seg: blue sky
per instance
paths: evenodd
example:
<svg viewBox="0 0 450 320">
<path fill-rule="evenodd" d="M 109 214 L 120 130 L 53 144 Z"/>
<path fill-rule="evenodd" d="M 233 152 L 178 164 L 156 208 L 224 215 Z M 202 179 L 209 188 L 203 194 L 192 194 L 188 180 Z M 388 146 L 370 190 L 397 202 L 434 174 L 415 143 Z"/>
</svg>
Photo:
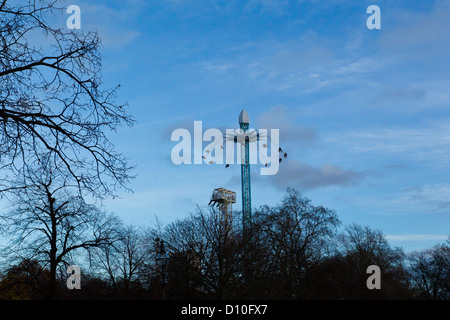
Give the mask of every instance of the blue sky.
<svg viewBox="0 0 450 320">
<path fill-rule="evenodd" d="M 116 213 L 127 223 L 145 225 L 153 223 L 156 215 L 162 223 L 185 217 L 198 206 L 206 205 L 214 188 L 223 187 L 236 191 L 239 199 L 234 208 L 240 210 L 240 166 L 206 165 L 173 165 L 169 153 L 176 143 L 170 140 L 171 132 L 177 128 L 192 129 L 194 120 L 202 121 L 204 128 L 238 128 L 238 116 L 243 107 L 249 112 L 251 128 L 279 128 L 280 143 L 290 156 L 281 163 L 278 175 L 261 177 L 258 166 L 254 166 L 252 174 L 252 198 L 254 207 L 279 203 L 287 187 L 294 187 L 314 202 L 335 210 L 344 226 L 355 223 L 382 230 L 393 245 L 409 250 L 426 248 L 445 241 L 450 233 L 450 60 L 450 2 L 445 0 L 370 0 L 157 0 L 66 1 L 81 7 L 83 31 L 97 29 L 103 41 L 104 64 L 103 71 L 105 86 L 121 85 L 119 101 L 128 101 L 130 111 L 138 122 L 134 127 L 121 129 L 111 138 L 117 148 L 135 164 L 137 177 L 130 185 L 135 193 L 120 193 L 120 199 L 105 201 L 106 208 Z M 373 3 L 381 8 L 381 30 L 368 30 L 366 8 Z"/>
</svg>

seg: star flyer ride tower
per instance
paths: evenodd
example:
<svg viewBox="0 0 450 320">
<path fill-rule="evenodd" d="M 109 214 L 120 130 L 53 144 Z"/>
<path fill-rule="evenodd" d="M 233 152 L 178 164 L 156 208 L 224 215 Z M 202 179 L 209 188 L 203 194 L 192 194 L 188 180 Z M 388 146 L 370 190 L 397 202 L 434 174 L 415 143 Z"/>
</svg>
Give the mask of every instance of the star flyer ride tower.
<svg viewBox="0 0 450 320">
<path fill-rule="evenodd" d="M 256 157 L 255 150 L 250 147 L 250 144 L 260 140 L 268 142 L 276 148 L 274 150 L 271 146 L 271 152 L 278 152 L 279 163 L 282 161 L 281 155 L 283 152 L 286 159 L 287 155 L 278 145 L 278 140 L 275 144 L 266 132 L 260 134 L 255 130 L 249 128 L 249 116 L 244 108 L 239 115 L 239 121 L 240 129 L 237 131 L 227 132 L 224 141 L 227 142 L 227 151 L 228 149 L 228 142 L 234 143 L 240 145 L 240 155 L 238 161 L 241 166 L 241 177 L 242 199 L 242 224 L 244 233 L 250 229 L 252 224 L 251 189 L 250 164 L 257 159 L 255 159 L 250 157 L 250 152 L 253 152 L 252 156 Z M 234 163 L 233 159 L 227 159 L 226 168 L 230 167 L 228 161 L 229 160 Z M 268 148 L 267 143 L 263 143 L 261 148 Z M 267 167 L 268 163 L 266 161 L 265 166 Z M 206 150 L 206 152 L 211 152 L 211 150 Z"/>
<path fill-rule="evenodd" d="M 247 231 L 250 226 L 252 221 L 251 206 L 251 189 L 250 172 L 249 149 L 249 143 L 250 145 L 249 137 L 245 134 L 249 129 L 249 117 L 244 108 L 239 115 L 239 122 L 240 128 L 244 133 L 245 138 L 241 145 L 241 153 L 243 160 L 241 164 L 241 177 L 242 197 L 242 201 L 243 229 Z"/>
</svg>

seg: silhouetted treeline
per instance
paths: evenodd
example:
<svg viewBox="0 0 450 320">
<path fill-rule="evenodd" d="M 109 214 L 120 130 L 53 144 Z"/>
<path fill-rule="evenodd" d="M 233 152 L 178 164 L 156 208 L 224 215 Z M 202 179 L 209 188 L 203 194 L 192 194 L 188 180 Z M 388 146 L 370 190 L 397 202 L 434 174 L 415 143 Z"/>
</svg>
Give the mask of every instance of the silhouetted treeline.
<svg viewBox="0 0 450 320">
<path fill-rule="evenodd" d="M 0 140 L 0 198 L 7 197 L 13 207 L 0 213 L 0 231 L 2 238 L 0 274 L 0 299 L 162 299 L 161 271 L 154 261 L 160 247 L 155 239 L 163 239 L 170 256 L 167 272 L 168 284 L 165 293 L 166 299 L 449 299 L 449 243 L 407 256 L 400 249 L 392 248 L 380 231 L 356 225 L 341 228 L 335 211 L 314 204 L 290 188 L 278 206 L 255 209 L 251 229 L 243 235 L 239 212 L 225 219 L 217 208 L 202 208 L 185 218 L 164 226 L 127 226 L 113 214 L 106 213 L 92 203 L 117 194 L 117 189 L 127 189 L 132 176 L 132 167 L 124 156 L 116 150 L 109 137 L 122 126 L 131 126 L 135 121 L 127 111 L 127 103 L 118 101 L 118 87 L 105 88 L 102 73 L 101 41 L 96 31 L 78 32 L 51 26 L 55 13 L 65 12 L 66 6 L 61 0 L 18 1 L 2 0 L 0 4 Z M 369 290 L 366 285 L 368 265 L 378 265 L 381 270 L 381 290 Z M 78 265 L 81 270 L 81 289 L 67 289 L 67 266 Z M 44 37 L 35 46 L 36 34 Z"/>
<path fill-rule="evenodd" d="M 167 271 L 166 299 L 391 299 L 450 299 L 450 241 L 427 250 L 406 254 L 399 248 L 392 248 L 381 231 L 358 225 L 341 226 L 335 211 L 316 205 L 295 190 L 289 189 L 279 205 L 272 207 L 264 206 L 254 212 L 252 229 L 243 235 L 238 211 L 231 217 L 224 217 L 219 209 L 211 207 L 202 208 L 185 218 L 164 226 L 160 224 L 153 227 L 126 226 L 114 216 L 114 224 L 103 222 L 109 236 L 94 246 L 79 247 L 59 262 L 56 277 L 52 280 L 54 267 L 46 257 L 45 251 L 52 245 L 44 241 L 38 245 L 42 255 L 28 249 L 22 252 L 19 248 L 8 254 L 21 253 L 17 263 L 3 267 L 0 284 L 0 299 L 162 299 L 161 272 L 155 261 L 159 248 L 156 238 L 163 239 L 170 258 Z M 66 269 L 69 264 L 79 265 L 81 269 L 81 289 L 69 290 L 66 285 L 67 278 Z M 368 290 L 366 283 L 369 275 L 366 268 L 371 265 L 377 265 L 381 271 L 381 289 Z M 100 234 L 105 234 L 99 229 L 94 229 Z M 56 252 L 63 250 L 56 245 Z M 14 261 L 10 255 L 7 261 Z"/>
</svg>

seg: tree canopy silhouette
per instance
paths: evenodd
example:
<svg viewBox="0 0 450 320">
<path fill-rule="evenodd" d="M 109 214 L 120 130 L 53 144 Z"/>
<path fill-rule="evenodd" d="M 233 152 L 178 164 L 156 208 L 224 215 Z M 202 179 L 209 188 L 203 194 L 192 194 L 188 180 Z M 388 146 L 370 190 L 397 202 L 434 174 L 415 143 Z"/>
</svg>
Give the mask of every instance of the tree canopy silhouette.
<svg viewBox="0 0 450 320">
<path fill-rule="evenodd" d="M 126 110 L 126 104 L 116 103 L 119 85 L 111 89 L 104 89 L 102 84 L 101 67 L 102 69 L 101 41 L 96 32 L 71 31 L 65 28 L 53 27 L 49 22 L 54 14 L 61 13 L 63 8 L 57 6 L 59 2 L 54 0 L 18 1 L 0 0 L 0 192 L 25 187 L 17 184 L 17 177 L 26 174 L 26 168 L 36 163 L 45 155 L 56 170 L 62 173 L 82 190 L 100 197 L 113 194 L 117 186 L 124 187 L 131 177 L 129 173 L 131 167 L 120 153 L 116 152 L 107 134 L 114 131 L 121 125 L 132 125 L 133 120 Z"/>
</svg>

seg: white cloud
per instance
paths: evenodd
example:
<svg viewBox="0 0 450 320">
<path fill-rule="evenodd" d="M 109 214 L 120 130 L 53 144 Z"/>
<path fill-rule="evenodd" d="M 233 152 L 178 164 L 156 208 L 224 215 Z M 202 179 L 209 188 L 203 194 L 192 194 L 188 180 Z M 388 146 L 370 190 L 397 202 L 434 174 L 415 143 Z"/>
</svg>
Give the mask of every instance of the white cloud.
<svg viewBox="0 0 450 320">
<path fill-rule="evenodd" d="M 338 61 L 337 62 L 331 73 L 334 76 L 345 76 L 371 72 L 380 69 L 383 63 L 380 59 L 369 56 L 368 57 L 364 57 L 353 59 Z"/>
<path fill-rule="evenodd" d="M 447 20 L 450 15 L 450 2 L 446 0 L 435 0 L 432 12 L 416 12 L 404 10 L 396 15 L 390 28 L 383 28 L 383 32 L 378 43 L 382 49 L 386 49 L 396 53 L 401 53 L 406 60 L 411 57 L 422 58 L 429 58 L 430 54 L 447 57 L 450 50 L 450 25 Z"/>
<path fill-rule="evenodd" d="M 306 147 L 311 145 L 318 141 L 318 134 L 316 128 L 308 126 L 303 126 L 295 124 L 296 111 L 290 109 L 285 106 L 275 106 L 269 110 L 260 114 L 256 120 L 257 127 L 265 129 L 279 129 L 280 137 L 280 144 L 282 145 L 293 142 L 296 147 Z"/>
<path fill-rule="evenodd" d="M 359 184 L 364 175 L 364 174 L 351 170 L 344 169 L 336 165 L 326 164 L 318 167 L 314 167 L 299 160 L 289 160 L 283 162 L 280 166 L 279 172 L 273 177 L 271 177 L 269 181 L 278 188 L 285 189 L 288 187 L 298 188 L 302 190 L 313 189 L 331 186 L 339 186 L 343 187 L 348 186 L 353 186 Z"/>
<path fill-rule="evenodd" d="M 399 235 L 387 235 L 384 237 L 388 240 L 393 241 L 445 241 L 449 236 L 450 235 L 430 234 L 401 234 Z"/>
<path fill-rule="evenodd" d="M 405 200 L 412 204 L 419 210 L 432 213 L 441 213 L 445 214 L 450 215 L 450 185 L 446 183 L 441 184 L 428 184 L 418 187 L 414 187 L 408 188 L 403 191 Z"/>
<path fill-rule="evenodd" d="M 126 5 L 122 6 L 119 10 L 105 5 L 100 4 L 84 3 L 80 4 L 82 16 L 82 30 L 97 30 L 105 48 L 110 48 L 115 49 L 123 47 L 130 44 L 140 36 L 141 32 L 132 28 L 128 27 L 128 22 L 140 12 L 133 7 L 138 2 L 132 1 Z"/>
<path fill-rule="evenodd" d="M 422 88 L 384 88 L 371 100 L 377 103 L 391 103 L 408 102 L 406 103 L 421 101 L 425 100 L 427 96 L 427 91 Z"/>
<path fill-rule="evenodd" d="M 264 13 L 264 12 L 268 12 L 272 14 L 281 15 L 285 14 L 289 9 L 289 1 L 287 0 L 251 0 L 246 3 L 246 10 L 258 10 Z"/>
<path fill-rule="evenodd" d="M 203 68 L 207 70 L 208 71 L 221 74 L 228 72 L 232 69 L 236 67 L 236 65 L 231 63 L 224 62 L 224 63 L 213 61 L 208 61 L 200 63 L 202 69 Z"/>
<path fill-rule="evenodd" d="M 396 156 L 398 160 L 406 158 L 408 162 L 413 161 L 419 161 L 439 167 L 443 166 L 447 167 L 450 166 L 450 119 L 444 119 L 437 121 L 431 121 L 421 126 L 412 127 L 402 126 L 383 128 L 350 130 L 346 132 L 340 132 L 339 135 L 333 134 L 323 138 L 328 144 L 337 144 L 343 149 L 355 154 L 389 155 Z"/>
<path fill-rule="evenodd" d="M 402 189 L 393 190 L 389 188 L 390 192 L 380 195 L 376 193 L 372 195 L 360 195 L 352 199 L 353 204 L 361 208 L 369 209 L 372 214 L 391 216 L 394 215 L 433 215 L 445 217 L 450 216 L 450 185 L 446 183 L 424 183 L 426 184 L 407 187 Z"/>
</svg>

